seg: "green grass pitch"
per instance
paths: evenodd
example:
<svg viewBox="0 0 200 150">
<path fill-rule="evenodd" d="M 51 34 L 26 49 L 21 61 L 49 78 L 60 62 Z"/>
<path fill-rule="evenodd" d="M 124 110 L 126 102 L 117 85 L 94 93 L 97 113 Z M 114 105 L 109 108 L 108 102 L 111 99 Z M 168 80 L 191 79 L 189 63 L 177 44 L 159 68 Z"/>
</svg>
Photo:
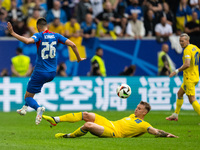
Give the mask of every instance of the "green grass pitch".
<svg viewBox="0 0 200 150">
<path fill-rule="evenodd" d="M 35 125 L 35 120 L 36 112 L 30 112 L 25 116 L 21 116 L 14 112 L 6 113 L 0 112 L 0 150 L 65 150 L 117 150 L 158 150 L 200 150 L 200 117 L 193 111 L 181 111 L 178 122 L 164 120 L 168 116 L 173 112 L 165 111 L 152 111 L 145 117 L 145 121 L 149 122 L 153 127 L 167 131 L 179 136 L 179 138 L 155 138 L 154 136 L 147 133 L 145 135 L 135 138 L 99 138 L 88 133 L 87 135 L 79 138 L 71 139 L 55 139 L 54 135 L 59 132 L 66 133 L 72 132 L 79 127 L 85 122 L 81 121 L 76 123 L 69 123 L 65 122 L 59 123 L 56 127 L 50 128 L 49 123 L 44 120 L 43 119 L 40 125 Z M 124 111 L 120 112 L 114 111 L 102 112 L 100 111 L 95 113 L 97 113 L 104 116 L 110 120 L 117 120 L 130 115 L 133 111 Z M 70 112 L 51 112 L 47 111 L 45 114 L 55 116 L 62 115 Z"/>
</svg>

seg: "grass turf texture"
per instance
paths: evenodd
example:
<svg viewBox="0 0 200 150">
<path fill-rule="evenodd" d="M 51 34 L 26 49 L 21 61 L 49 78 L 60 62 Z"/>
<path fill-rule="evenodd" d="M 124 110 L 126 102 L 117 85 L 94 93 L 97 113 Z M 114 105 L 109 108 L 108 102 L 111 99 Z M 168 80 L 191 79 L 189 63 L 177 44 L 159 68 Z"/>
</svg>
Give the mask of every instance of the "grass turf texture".
<svg viewBox="0 0 200 150">
<path fill-rule="evenodd" d="M 30 112 L 25 116 L 21 116 L 14 112 L 6 113 L 0 112 L 0 119 L 1 117 L 0 126 L 0 150 L 59 150 L 63 149 L 86 150 L 94 149 L 97 150 L 118 150 L 122 149 L 127 150 L 131 149 L 136 150 L 138 149 L 143 150 L 156 150 L 154 149 L 163 150 L 196 150 L 200 149 L 200 125 L 198 125 L 200 122 L 200 117 L 193 111 L 181 111 L 178 122 L 164 120 L 168 116 L 173 112 L 165 111 L 152 111 L 145 117 L 145 121 L 149 122 L 152 126 L 156 128 L 161 129 L 179 136 L 179 138 L 155 138 L 154 136 L 147 133 L 145 135 L 135 138 L 99 138 L 88 133 L 88 134 L 82 137 L 73 139 L 55 139 L 54 135 L 59 132 L 64 133 L 68 133 L 72 132 L 79 127 L 85 122 L 83 121 L 75 123 L 69 123 L 65 122 L 59 123 L 56 127 L 50 128 L 49 123 L 43 119 L 40 125 L 35 125 L 35 120 L 36 112 Z M 122 112 L 111 111 L 107 112 L 95 112 L 104 116 L 110 120 L 117 120 L 130 115 L 133 111 L 124 111 Z M 45 112 L 45 115 L 59 116 L 70 112 Z"/>
</svg>

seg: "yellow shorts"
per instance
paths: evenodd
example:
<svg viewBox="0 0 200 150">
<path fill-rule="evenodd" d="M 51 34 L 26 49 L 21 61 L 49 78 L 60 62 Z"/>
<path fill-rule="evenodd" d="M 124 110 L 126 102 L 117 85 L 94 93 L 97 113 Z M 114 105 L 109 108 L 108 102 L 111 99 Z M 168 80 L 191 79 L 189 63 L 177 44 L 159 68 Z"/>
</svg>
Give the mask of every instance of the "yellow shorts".
<svg viewBox="0 0 200 150">
<path fill-rule="evenodd" d="M 182 83 L 181 87 L 184 91 L 186 94 L 186 95 L 190 96 L 194 96 L 195 94 L 195 86 L 196 86 L 198 82 L 186 82 Z"/>
<path fill-rule="evenodd" d="M 112 122 L 107 119 L 104 117 L 97 114 L 95 114 L 95 119 L 94 123 L 98 124 L 99 125 L 104 127 L 104 131 L 102 135 L 99 137 L 106 137 L 115 138 L 120 137 L 120 136 Z"/>
</svg>

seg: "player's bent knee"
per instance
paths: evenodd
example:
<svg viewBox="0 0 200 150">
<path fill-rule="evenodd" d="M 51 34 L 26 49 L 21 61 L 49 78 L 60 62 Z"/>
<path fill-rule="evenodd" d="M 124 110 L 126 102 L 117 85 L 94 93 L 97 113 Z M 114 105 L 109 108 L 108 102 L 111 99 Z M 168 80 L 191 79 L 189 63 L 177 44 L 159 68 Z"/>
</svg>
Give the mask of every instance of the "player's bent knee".
<svg viewBox="0 0 200 150">
<path fill-rule="evenodd" d="M 83 120 L 87 122 L 94 122 L 95 118 L 95 114 L 93 113 L 83 112 Z"/>
<path fill-rule="evenodd" d="M 94 124 L 93 122 L 87 122 L 84 124 L 84 128 L 88 130 L 89 130 L 93 128 Z"/>
</svg>

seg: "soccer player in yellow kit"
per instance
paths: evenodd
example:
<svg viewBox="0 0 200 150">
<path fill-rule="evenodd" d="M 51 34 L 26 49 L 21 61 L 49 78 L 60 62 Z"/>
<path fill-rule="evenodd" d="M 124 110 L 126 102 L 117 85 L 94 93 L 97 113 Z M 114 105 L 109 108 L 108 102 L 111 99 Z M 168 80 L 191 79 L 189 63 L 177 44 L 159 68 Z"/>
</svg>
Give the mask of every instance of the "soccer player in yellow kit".
<svg viewBox="0 0 200 150">
<path fill-rule="evenodd" d="M 67 134 L 65 133 L 59 133 L 55 134 L 56 139 L 57 138 L 72 138 L 79 137 L 85 135 L 88 131 L 94 135 L 98 136 L 99 137 L 120 138 L 131 137 L 136 137 L 141 135 L 147 132 L 151 134 L 155 135 L 159 137 L 178 137 L 174 135 L 158 129 L 152 127 L 150 124 L 143 120 L 145 115 L 149 112 L 151 108 L 149 104 L 146 102 L 141 101 L 138 105 L 136 109 L 134 114 L 132 114 L 128 117 L 126 117 L 120 120 L 114 121 L 110 121 L 104 117 L 94 113 L 83 112 L 66 114 L 62 116 L 56 117 L 52 117 L 43 115 L 43 118 L 49 122 L 54 126 L 59 122 L 75 122 L 83 120 L 86 122 L 85 124 L 76 130 L 72 133 Z"/>
<path fill-rule="evenodd" d="M 191 45 L 189 41 L 190 37 L 185 33 L 184 33 L 180 35 L 180 39 L 179 39 L 181 47 L 184 48 L 183 55 L 182 60 L 183 58 L 183 65 L 170 74 L 169 77 L 172 77 L 182 71 L 183 71 L 183 82 L 177 94 L 178 97 L 176 103 L 176 108 L 174 113 L 170 116 L 165 119 L 170 120 L 178 121 L 178 115 L 180 111 L 181 107 L 183 103 L 183 94 L 184 96 L 185 92 L 188 97 L 189 101 L 192 105 L 195 111 L 200 115 L 200 106 L 195 97 L 195 87 L 199 81 L 199 61 L 200 49 L 196 46 L 192 44 Z"/>
</svg>

